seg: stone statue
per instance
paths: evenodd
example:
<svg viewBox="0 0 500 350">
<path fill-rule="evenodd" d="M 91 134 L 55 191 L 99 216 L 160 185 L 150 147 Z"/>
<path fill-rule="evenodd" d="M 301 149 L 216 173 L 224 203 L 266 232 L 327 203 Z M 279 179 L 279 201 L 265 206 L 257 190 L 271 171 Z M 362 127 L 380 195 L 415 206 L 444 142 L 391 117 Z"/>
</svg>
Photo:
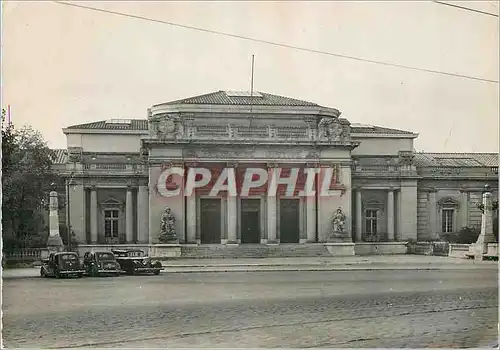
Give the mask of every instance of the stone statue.
<svg viewBox="0 0 500 350">
<path fill-rule="evenodd" d="M 341 208 L 338 208 L 336 212 L 333 217 L 332 224 L 333 222 L 332 229 L 334 234 L 343 233 L 344 233 L 344 229 L 345 225 L 346 217 Z"/>
<path fill-rule="evenodd" d="M 176 235 L 175 221 L 176 221 L 174 216 L 171 211 L 170 207 L 165 207 L 164 211 L 161 218 L 161 223 L 159 239 L 160 243 L 178 243 L 178 239 Z"/>
<path fill-rule="evenodd" d="M 173 116 L 168 115 L 160 117 L 161 118 L 157 120 L 156 125 L 156 133 L 158 138 L 163 139 L 173 139 L 177 137 L 177 133 L 178 133 L 176 122 L 177 118 Z"/>
</svg>

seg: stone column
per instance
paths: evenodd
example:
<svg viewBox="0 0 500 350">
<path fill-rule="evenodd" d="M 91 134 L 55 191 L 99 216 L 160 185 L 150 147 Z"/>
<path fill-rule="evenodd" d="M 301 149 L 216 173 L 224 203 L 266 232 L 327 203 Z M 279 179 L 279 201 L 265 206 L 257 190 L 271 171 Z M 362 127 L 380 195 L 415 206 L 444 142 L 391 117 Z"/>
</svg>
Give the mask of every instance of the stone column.
<svg viewBox="0 0 500 350">
<path fill-rule="evenodd" d="M 394 226 L 394 190 L 390 189 L 387 194 L 387 224 L 388 240 L 391 241 L 395 241 Z"/>
<path fill-rule="evenodd" d="M 476 242 L 469 247 L 469 251 L 474 253 L 475 260 L 483 260 L 484 255 L 488 253 L 488 243 L 495 243 L 496 239 L 493 230 L 493 207 L 492 194 L 488 185 L 486 185 L 482 195 L 482 199 L 483 211 L 481 221 L 481 231 L 479 236 Z"/>
<path fill-rule="evenodd" d="M 227 201 L 227 223 L 228 239 L 227 243 L 232 244 L 237 244 L 237 197 L 232 195 L 228 194 Z"/>
<path fill-rule="evenodd" d="M 307 242 L 310 243 L 316 242 L 316 196 L 306 196 L 306 226 L 307 238 Z"/>
<path fill-rule="evenodd" d="M 356 205 L 355 203 L 356 209 L 356 214 L 355 218 L 356 222 L 356 228 L 355 241 L 358 242 L 362 242 L 362 195 L 361 190 L 359 187 L 356 191 Z"/>
<path fill-rule="evenodd" d="M 95 186 L 94 185 L 91 189 L 90 202 L 90 233 L 91 242 L 92 244 L 96 244 L 98 239 L 98 218 L 97 195 L 97 190 Z"/>
<path fill-rule="evenodd" d="M 268 194 L 267 199 L 267 243 L 277 243 L 277 197 L 274 193 L 271 195 Z M 273 176 L 278 177 L 278 169 L 276 165 L 271 165 L 273 166 L 269 166 L 270 171 L 270 175 Z"/>
<path fill-rule="evenodd" d="M 317 192 L 320 190 L 315 185 L 317 181 L 317 171 L 316 173 L 317 165 L 307 164 L 305 170 L 306 170 L 307 178 L 304 188 L 305 201 L 306 209 L 306 243 L 312 243 L 316 242 L 317 234 L 316 236 L 317 228 Z"/>
<path fill-rule="evenodd" d="M 459 230 L 464 227 L 468 227 L 468 192 L 464 190 L 461 190 L 460 193 L 460 211 L 459 209 L 460 215 L 460 226 L 456 228 Z"/>
<path fill-rule="evenodd" d="M 133 201 L 132 188 L 128 186 L 126 193 L 126 243 L 133 243 Z"/>
<path fill-rule="evenodd" d="M 196 226 L 197 221 L 196 206 L 196 201 L 195 190 L 191 195 L 186 197 L 187 206 L 186 211 L 186 220 L 187 224 L 186 231 L 186 237 L 187 243 L 196 243 Z"/>
<path fill-rule="evenodd" d="M 138 243 L 149 243 L 149 220 L 148 216 L 149 210 L 149 199 L 148 186 L 144 186 L 140 185 L 138 189 L 137 198 L 137 236 Z"/>
<path fill-rule="evenodd" d="M 417 240 L 417 180 L 401 180 L 401 187 L 399 199 L 399 215 L 400 237 L 402 241 L 406 241 L 410 239 Z"/>
<path fill-rule="evenodd" d="M 437 211 L 438 213 L 436 197 L 436 192 L 437 191 L 433 190 L 429 192 L 428 213 L 429 211 L 429 230 L 430 238 L 434 239 L 439 237 L 438 224 Z"/>
<path fill-rule="evenodd" d="M 49 251 L 61 251 L 63 247 L 63 243 L 60 236 L 59 227 L 58 202 L 58 195 L 56 191 L 51 191 L 49 197 L 50 195 L 49 212 L 49 235 L 48 239 L 47 244 Z"/>
</svg>

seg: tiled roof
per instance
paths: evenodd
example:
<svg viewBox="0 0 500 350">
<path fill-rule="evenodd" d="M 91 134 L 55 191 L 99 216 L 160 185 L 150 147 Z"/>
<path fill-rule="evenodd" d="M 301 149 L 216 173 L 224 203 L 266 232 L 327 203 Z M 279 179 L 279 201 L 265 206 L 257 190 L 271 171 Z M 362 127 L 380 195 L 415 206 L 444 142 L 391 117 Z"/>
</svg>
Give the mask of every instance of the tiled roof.
<svg viewBox="0 0 500 350">
<path fill-rule="evenodd" d="M 426 167 L 443 167 L 441 166 L 450 167 L 498 167 L 499 159 L 499 153 L 416 153 L 415 158 L 415 162 L 417 166 Z"/>
<path fill-rule="evenodd" d="M 252 98 L 249 93 L 224 91 L 220 90 L 220 91 L 169 102 L 163 104 L 167 105 L 182 104 L 199 104 L 222 105 L 255 105 L 278 106 L 300 106 L 321 107 L 314 103 L 306 101 L 260 92 L 254 92 L 254 96 Z"/>
<path fill-rule="evenodd" d="M 88 129 L 111 130 L 122 130 L 139 131 L 148 130 L 148 121 L 145 119 L 124 119 L 123 123 L 119 123 L 117 119 L 112 122 L 104 120 L 70 126 L 66 129 Z"/>
<path fill-rule="evenodd" d="M 54 153 L 53 162 L 55 164 L 65 164 L 67 161 L 67 150 L 65 149 L 52 149 L 53 153 Z"/>
<path fill-rule="evenodd" d="M 351 132 L 354 133 L 380 134 L 407 134 L 409 135 L 414 134 L 413 132 L 402 130 L 377 126 L 371 125 L 352 123 L 351 124 Z"/>
</svg>

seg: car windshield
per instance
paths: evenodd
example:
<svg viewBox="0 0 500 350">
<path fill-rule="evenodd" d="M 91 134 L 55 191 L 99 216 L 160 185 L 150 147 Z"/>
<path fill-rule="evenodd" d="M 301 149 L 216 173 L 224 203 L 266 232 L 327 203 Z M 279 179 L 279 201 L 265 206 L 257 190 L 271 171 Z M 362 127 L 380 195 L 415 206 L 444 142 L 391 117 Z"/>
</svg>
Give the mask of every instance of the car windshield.
<svg viewBox="0 0 500 350">
<path fill-rule="evenodd" d="M 77 260 L 77 259 L 76 255 L 70 254 L 62 254 L 61 256 L 60 254 L 60 259 L 66 261 L 70 260 L 73 261 Z"/>
<path fill-rule="evenodd" d="M 140 251 L 129 251 L 128 254 L 129 257 L 142 257 L 144 256 L 144 252 Z"/>
<path fill-rule="evenodd" d="M 110 253 L 97 253 L 96 255 L 98 259 L 103 260 L 114 260 L 114 255 Z"/>
</svg>

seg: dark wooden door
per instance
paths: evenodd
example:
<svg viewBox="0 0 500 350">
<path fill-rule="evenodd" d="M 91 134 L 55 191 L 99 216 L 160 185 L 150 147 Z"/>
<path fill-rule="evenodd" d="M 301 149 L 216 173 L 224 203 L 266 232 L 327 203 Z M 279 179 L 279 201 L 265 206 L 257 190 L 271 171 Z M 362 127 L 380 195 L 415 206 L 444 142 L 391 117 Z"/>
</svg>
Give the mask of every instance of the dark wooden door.
<svg viewBox="0 0 500 350">
<path fill-rule="evenodd" d="M 220 244 L 221 240 L 221 203 L 220 199 L 208 199 L 202 198 L 200 200 L 201 220 L 200 224 L 201 234 L 201 244 Z"/>
<path fill-rule="evenodd" d="M 280 243 L 299 243 L 299 199 L 280 199 Z"/>
<path fill-rule="evenodd" d="M 241 243 L 260 243 L 260 199 L 241 199 Z"/>
</svg>

